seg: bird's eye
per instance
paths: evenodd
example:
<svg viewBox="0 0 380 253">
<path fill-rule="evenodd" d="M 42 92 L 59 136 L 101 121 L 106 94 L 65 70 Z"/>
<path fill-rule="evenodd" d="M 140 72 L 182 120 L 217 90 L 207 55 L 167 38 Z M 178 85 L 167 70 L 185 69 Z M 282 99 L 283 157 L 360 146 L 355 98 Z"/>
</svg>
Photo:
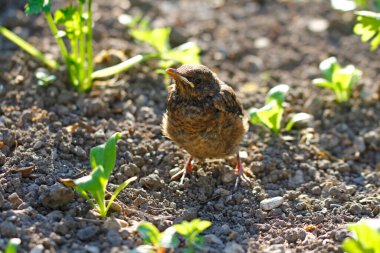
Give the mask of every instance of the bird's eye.
<svg viewBox="0 0 380 253">
<path fill-rule="evenodd" d="M 194 81 L 194 84 L 200 84 L 201 83 L 201 79 L 200 78 L 196 78 Z"/>
</svg>

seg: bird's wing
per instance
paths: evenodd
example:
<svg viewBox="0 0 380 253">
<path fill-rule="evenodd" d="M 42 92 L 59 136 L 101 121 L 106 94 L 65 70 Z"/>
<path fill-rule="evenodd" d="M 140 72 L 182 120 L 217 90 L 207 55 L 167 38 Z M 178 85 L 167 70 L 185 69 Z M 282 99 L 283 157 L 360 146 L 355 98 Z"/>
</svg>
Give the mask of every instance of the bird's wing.
<svg viewBox="0 0 380 253">
<path fill-rule="evenodd" d="M 243 115 L 243 109 L 241 104 L 237 99 L 235 94 L 233 90 L 230 86 L 223 84 L 222 83 L 220 92 L 214 98 L 213 103 L 216 109 L 220 110 L 220 111 L 232 113 L 238 116 L 242 117 Z"/>
</svg>

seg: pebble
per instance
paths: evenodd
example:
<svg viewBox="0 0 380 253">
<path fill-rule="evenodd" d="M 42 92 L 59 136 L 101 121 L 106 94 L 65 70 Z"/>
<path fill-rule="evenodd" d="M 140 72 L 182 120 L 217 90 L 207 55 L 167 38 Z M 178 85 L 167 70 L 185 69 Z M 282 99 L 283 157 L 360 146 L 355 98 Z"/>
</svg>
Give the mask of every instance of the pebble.
<svg viewBox="0 0 380 253">
<path fill-rule="evenodd" d="M 270 39 L 269 39 L 265 37 L 260 37 L 254 40 L 254 47 L 258 49 L 266 48 L 266 47 L 270 46 L 271 42 Z"/>
<path fill-rule="evenodd" d="M 235 242 L 230 242 L 228 243 L 227 243 L 225 248 L 223 252 L 226 253 L 243 253 L 245 252 L 243 248 L 240 244 L 238 244 Z"/>
<path fill-rule="evenodd" d="M 361 204 L 355 203 L 351 205 L 349 209 L 349 212 L 354 215 L 358 215 L 362 213 L 363 207 Z"/>
<path fill-rule="evenodd" d="M 78 229 L 77 236 L 78 238 L 83 241 L 88 240 L 95 236 L 97 233 L 99 229 L 97 226 L 91 225 L 92 226 L 88 226 L 79 230 Z"/>
<path fill-rule="evenodd" d="M 128 163 L 130 164 L 124 164 L 121 166 L 121 170 L 124 175 L 129 178 L 135 176 L 139 175 L 140 171 L 140 169 L 137 165 L 133 163 Z"/>
<path fill-rule="evenodd" d="M 211 244 L 211 243 L 219 245 L 223 245 L 223 244 L 222 240 L 215 235 L 213 234 L 207 234 L 209 235 L 205 235 L 204 238 L 206 244 Z"/>
<path fill-rule="evenodd" d="M 4 165 L 6 161 L 6 157 L 0 150 L 0 166 Z"/>
<path fill-rule="evenodd" d="M 2 236 L 11 237 L 17 237 L 17 230 L 16 226 L 12 223 L 8 221 L 3 221 L 5 222 L 0 223 L 0 233 Z"/>
<path fill-rule="evenodd" d="M 289 229 L 285 231 L 285 238 L 289 243 L 293 243 L 299 240 L 303 241 L 305 239 L 306 235 L 306 231 L 304 229 L 298 228 L 292 228 L 294 229 Z"/>
<path fill-rule="evenodd" d="M 111 217 L 112 218 L 107 218 L 104 224 L 103 223 L 103 228 L 107 229 L 108 230 L 119 230 L 121 227 L 121 225 L 118 219 Z"/>
<path fill-rule="evenodd" d="M 264 210 L 271 210 L 280 206 L 285 200 L 283 197 L 279 196 L 278 197 L 268 198 L 270 199 L 265 199 L 260 202 L 260 208 Z"/>
<path fill-rule="evenodd" d="M 2 208 L 4 204 L 5 200 L 3 195 L 0 191 L 0 208 Z"/>
<path fill-rule="evenodd" d="M 38 150 L 45 146 L 45 142 L 41 140 L 39 141 L 37 141 L 33 147 L 34 150 Z"/>
<path fill-rule="evenodd" d="M 313 32 L 317 33 L 321 32 L 326 31 L 329 26 L 329 24 L 328 20 L 320 18 L 316 18 L 314 19 L 310 19 L 310 20 L 307 25 L 308 29 Z"/>
<path fill-rule="evenodd" d="M 56 183 L 48 188 L 47 192 L 45 192 L 45 195 L 42 195 L 42 204 L 46 207 L 52 208 L 55 209 L 62 206 L 66 205 L 69 202 L 74 200 L 74 194 L 73 190 L 64 186 L 59 183 Z"/>
<path fill-rule="evenodd" d="M 140 179 L 140 183 L 142 186 L 143 187 L 150 190 L 157 190 L 161 188 L 163 184 L 163 182 L 157 174 L 151 174 L 147 176 Z"/>
<path fill-rule="evenodd" d="M 8 196 L 8 199 L 11 204 L 12 202 L 13 207 L 15 208 L 19 206 L 19 205 L 23 203 L 23 200 L 20 198 L 16 192 L 13 193 Z"/>
<path fill-rule="evenodd" d="M 33 247 L 29 253 L 42 253 L 44 249 L 43 245 L 35 245 L 37 246 Z"/>
<path fill-rule="evenodd" d="M 228 184 L 236 181 L 236 177 L 237 177 L 234 173 L 230 172 L 226 172 L 228 173 L 224 173 L 222 176 L 222 181 L 224 184 Z"/>
</svg>

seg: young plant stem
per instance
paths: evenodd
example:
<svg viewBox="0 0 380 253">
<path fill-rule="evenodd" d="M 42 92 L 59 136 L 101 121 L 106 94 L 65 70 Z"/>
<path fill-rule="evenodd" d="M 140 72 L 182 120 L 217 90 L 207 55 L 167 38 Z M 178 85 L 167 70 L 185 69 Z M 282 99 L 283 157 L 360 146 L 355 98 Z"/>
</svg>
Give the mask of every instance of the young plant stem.
<svg viewBox="0 0 380 253">
<path fill-rule="evenodd" d="M 93 70 L 93 59 L 92 36 L 93 38 L 92 31 L 92 0 L 88 0 L 88 6 L 87 11 L 88 15 L 87 20 L 87 36 L 86 40 L 87 60 L 87 77 L 85 81 L 85 87 L 83 87 L 83 91 L 90 89 L 92 85 L 92 81 L 93 77 L 92 78 Z"/>
<path fill-rule="evenodd" d="M 80 25 L 80 32 L 79 43 L 80 65 L 79 70 L 80 68 L 80 81 L 83 82 L 84 82 L 85 76 L 85 52 L 86 54 L 85 45 L 85 34 L 83 28 L 83 22 L 82 18 L 83 14 L 83 4 L 80 0 L 79 2 L 79 11 L 80 21 L 79 19 Z"/>
<path fill-rule="evenodd" d="M 159 54 L 147 54 L 143 55 L 141 54 L 133 57 L 116 65 L 99 70 L 96 71 L 92 73 L 92 79 L 95 79 L 107 77 L 123 72 L 140 63 L 147 60 L 152 59 L 159 58 Z"/>
<path fill-rule="evenodd" d="M 62 56 L 66 63 L 68 62 L 68 53 L 65 45 L 62 39 L 58 35 L 58 30 L 55 24 L 51 13 L 49 12 L 44 12 L 44 15 L 48 23 L 50 29 L 57 42 L 61 52 Z"/>
<path fill-rule="evenodd" d="M 21 38 L 11 31 L 6 28 L 2 26 L 0 26 L 0 34 L 1 34 L 8 39 L 18 46 L 26 52 L 37 59 L 50 68 L 54 70 L 56 70 L 59 66 L 57 62 L 53 60 L 49 59 L 47 59 L 43 53 L 38 50 L 32 45 Z"/>
</svg>

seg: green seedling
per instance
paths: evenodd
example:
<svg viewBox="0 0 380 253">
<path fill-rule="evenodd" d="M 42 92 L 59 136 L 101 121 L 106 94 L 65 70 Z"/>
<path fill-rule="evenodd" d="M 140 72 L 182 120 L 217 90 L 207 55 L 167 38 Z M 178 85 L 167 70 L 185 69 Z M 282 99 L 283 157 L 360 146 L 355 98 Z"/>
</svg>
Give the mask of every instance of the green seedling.
<svg viewBox="0 0 380 253">
<path fill-rule="evenodd" d="M 165 230 L 166 231 L 160 232 L 156 226 L 151 223 L 147 222 L 141 222 L 137 229 L 138 232 L 143 240 L 145 244 L 140 246 L 136 248 L 133 252 L 138 253 L 165 253 L 167 249 L 174 249 L 178 247 L 179 241 L 175 234 L 176 232 L 175 227 L 170 227 Z"/>
<path fill-rule="evenodd" d="M 375 9 L 379 9 L 380 7 L 380 0 L 330 0 L 332 7 L 337 10 L 344 11 L 351 11 L 357 9 L 371 8 Z"/>
<path fill-rule="evenodd" d="M 38 81 L 38 85 L 41 86 L 47 86 L 56 80 L 56 76 L 49 74 L 49 72 L 45 69 L 38 69 L 35 73 L 35 77 L 36 77 Z"/>
<path fill-rule="evenodd" d="M 349 100 L 352 91 L 352 87 L 358 82 L 362 75 L 362 71 L 356 68 L 352 64 L 342 68 L 335 57 L 330 57 L 320 63 L 319 68 L 324 78 L 317 78 L 312 81 L 315 85 L 328 88 L 334 91 L 336 98 L 337 102 L 341 103 Z"/>
<path fill-rule="evenodd" d="M 370 42 L 371 47 L 371 51 L 375 50 L 379 47 L 380 43 L 380 13 L 373 12 L 369 11 L 358 11 L 360 12 L 356 12 L 357 18 L 357 22 L 354 27 L 353 29 L 354 33 L 360 36 L 361 36 L 361 40 L 364 42 Z"/>
<path fill-rule="evenodd" d="M 9 240 L 5 249 L 5 252 L 3 253 L 17 253 L 17 249 L 21 243 L 21 240 L 18 238 L 13 238 Z M 0 253 L 2 252 L 1 250 Z"/>
<path fill-rule="evenodd" d="M 139 41 L 144 42 L 148 44 L 152 47 L 155 52 L 154 55 L 156 59 L 159 59 L 159 67 L 158 72 L 167 74 L 164 70 L 176 64 L 200 64 L 200 53 L 201 49 L 193 42 L 188 42 L 178 46 L 179 47 L 172 48 L 169 42 L 171 31 L 171 29 L 167 27 L 161 28 L 150 28 L 150 24 L 149 20 L 139 17 L 137 17 L 130 20 L 130 22 L 126 23 L 131 28 L 130 32 L 131 36 Z"/>
<path fill-rule="evenodd" d="M 348 229 L 354 233 L 354 238 L 349 238 L 344 241 L 342 245 L 343 251 L 349 253 L 380 253 L 380 219 L 369 219 L 360 221 L 354 224 L 348 225 Z"/>
<path fill-rule="evenodd" d="M 162 233 L 151 223 L 147 222 L 141 222 L 137 229 L 145 244 L 138 247 L 131 252 L 138 253 L 165 253 L 168 249 L 172 250 L 178 248 L 179 244 L 179 240 L 176 233 L 180 234 L 185 240 L 185 248 L 182 248 L 182 252 L 189 253 L 193 253 L 197 249 L 202 249 L 204 246 L 204 238 L 200 234 L 209 227 L 213 224 L 209 221 L 204 221 L 199 219 L 195 219 L 190 222 L 185 221 L 179 224 L 174 225 L 168 228 Z"/>
<path fill-rule="evenodd" d="M 173 225 L 177 233 L 184 237 L 186 246 L 186 248 L 182 251 L 186 253 L 191 253 L 196 252 L 196 249 L 202 249 L 204 246 L 204 237 L 199 235 L 201 233 L 212 225 L 213 224 L 209 221 L 202 220 L 198 219 L 193 220 L 189 222 L 187 221 L 183 221 L 183 222 L 179 224 Z"/>
<path fill-rule="evenodd" d="M 29 0 L 25 7 L 25 13 L 28 15 L 43 13 L 46 21 L 59 47 L 61 55 L 66 67 L 70 81 L 73 86 L 77 91 L 82 92 L 90 90 L 94 79 L 108 77 L 125 71 L 137 64 L 152 58 L 150 54 L 144 55 L 138 55 L 131 58 L 116 65 L 99 70 L 94 71 L 92 36 L 93 23 L 92 16 L 92 0 L 78 0 L 68 1 L 67 6 L 52 13 L 52 0 Z M 60 66 L 57 61 L 50 59 L 38 50 L 32 45 L 9 30 L 0 25 L 0 33 L 22 49 L 53 70 L 56 70 Z"/>
<path fill-rule="evenodd" d="M 110 176 L 114 168 L 116 160 L 116 141 L 121 138 L 121 133 L 116 133 L 111 137 L 110 137 L 106 143 L 92 148 L 90 152 L 90 162 L 92 170 L 91 174 L 77 179 L 61 179 L 60 181 L 65 185 L 73 188 L 78 192 L 100 213 L 101 217 L 106 217 L 108 211 L 117 196 L 124 188 L 137 179 L 137 177 L 133 177 L 127 180 L 118 186 L 106 204 L 105 195 L 106 197 L 106 187 Z"/>
<path fill-rule="evenodd" d="M 285 100 L 286 95 L 289 89 L 289 86 L 285 84 L 281 84 L 274 87 L 268 92 L 266 99 L 265 106 L 261 108 L 251 108 L 249 111 L 250 122 L 253 124 L 262 124 L 276 134 L 280 133 L 282 127 L 283 115 L 284 111 L 283 104 Z M 299 113 L 292 116 L 289 120 L 285 127 L 285 130 L 289 131 L 293 128 L 296 123 L 308 121 L 312 119 L 312 115 L 305 113 Z"/>
</svg>

